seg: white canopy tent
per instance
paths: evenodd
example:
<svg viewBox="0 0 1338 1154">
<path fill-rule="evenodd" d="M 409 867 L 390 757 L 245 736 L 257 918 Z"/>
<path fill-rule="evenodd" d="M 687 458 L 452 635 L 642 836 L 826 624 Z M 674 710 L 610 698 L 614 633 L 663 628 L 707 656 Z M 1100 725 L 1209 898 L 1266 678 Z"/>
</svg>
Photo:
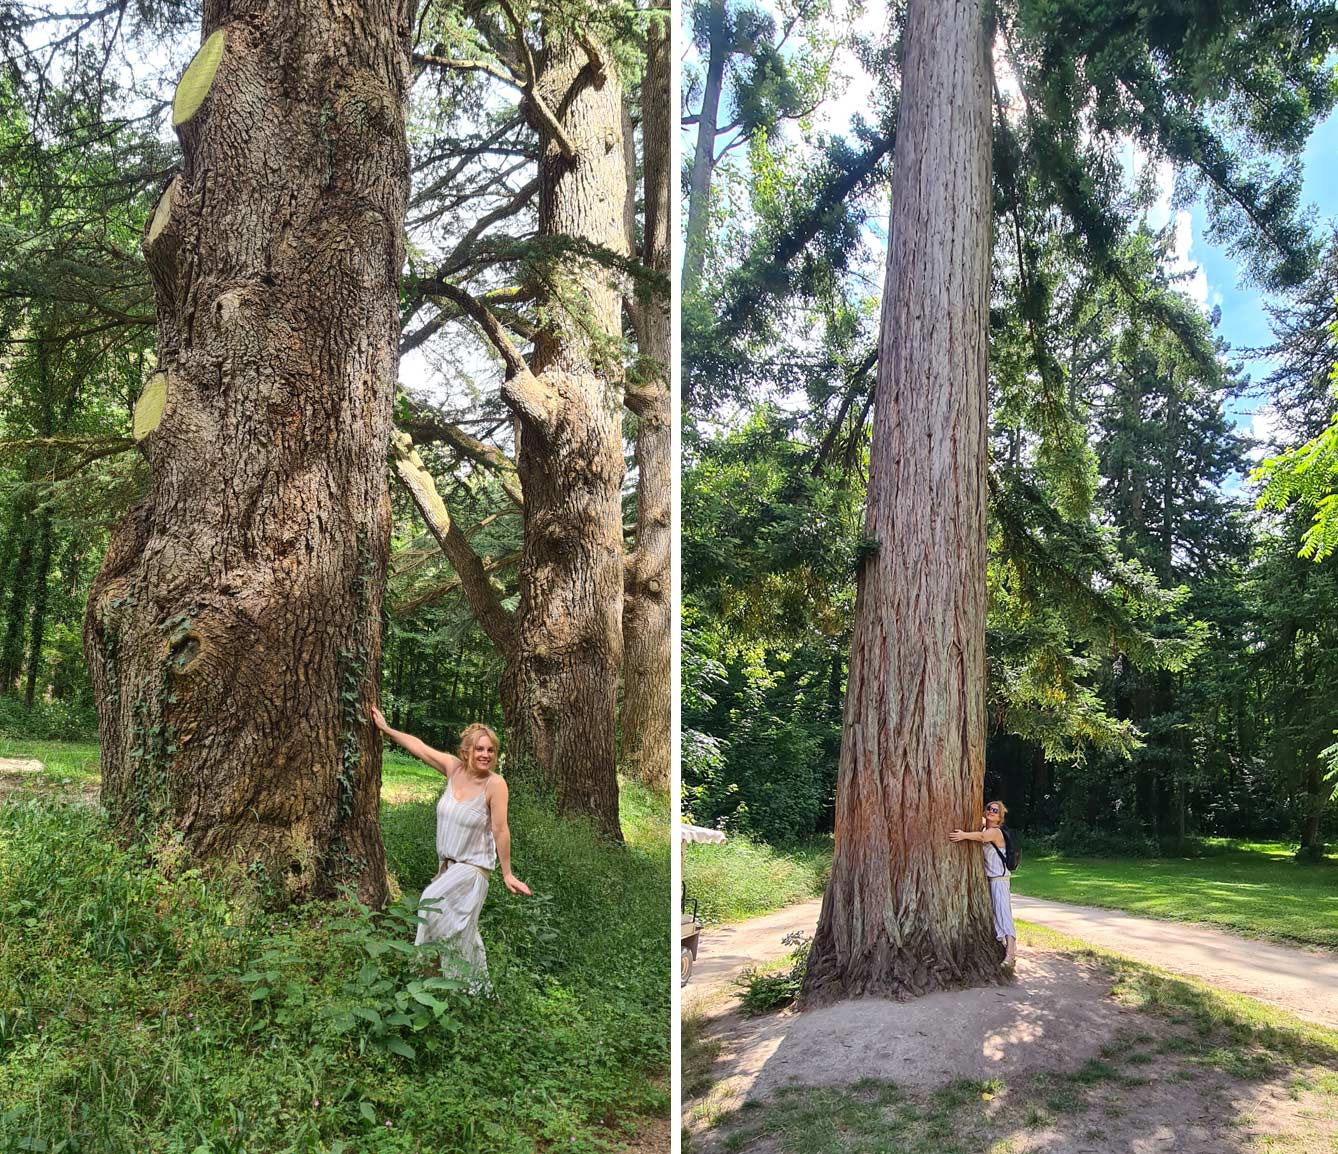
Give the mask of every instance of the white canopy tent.
<svg viewBox="0 0 1338 1154">
<path fill-rule="evenodd" d="M 721 831 L 684 823 L 680 823 L 680 830 L 681 839 L 684 844 L 691 843 L 702 843 L 719 844 L 726 841 L 726 835 Z"/>
</svg>

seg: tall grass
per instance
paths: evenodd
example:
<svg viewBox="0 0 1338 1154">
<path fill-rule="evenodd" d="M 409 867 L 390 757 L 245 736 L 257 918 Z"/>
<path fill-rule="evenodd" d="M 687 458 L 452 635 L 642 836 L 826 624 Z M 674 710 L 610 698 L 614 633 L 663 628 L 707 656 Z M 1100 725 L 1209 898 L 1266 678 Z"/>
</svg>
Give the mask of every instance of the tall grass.
<svg viewBox="0 0 1338 1154">
<path fill-rule="evenodd" d="M 699 914 L 706 923 L 730 922 L 757 916 L 793 903 L 821 896 L 830 872 L 832 852 L 830 838 L 784 849 L 754 841 L 741 834 L 731 834 L 723 845 L 695 844 L 687 846 L 684 858 L 684 884 L 689 897 L 697 899 Z"/>
<path fill-rule="evenodd" d="M 516 872 L 536 890 L 534 899 L 515 897 L 494 883 L 481 918 L 495 996 L 471 996 L 425 970 L 412 947 L 413 899 L 435 870 L 432 808 L 441 778 L 391 761 L 386 792 L 402 799 L 382 807 L 386 854 L 406 898 L 379 916 L 349 901 L 267 912 L 256 895 L 187 870 L 152 867 L 111 843 L 96 807 L 34 795 L 0 804 L 0 1150 L 185 1154 L 298 1154 L 372 1152 L 529 1152 L 546 1145 L 587 1154 L 619 1147 L 618 1126 L 638 1113 L 667 1113 L 669 983 L 667 810 L 664 801 L 625 784 L 626 848 L 601 843 L 584 823 L 560 820 L 544 802 L 515 787 L 511 812 Z"/>
</svg>

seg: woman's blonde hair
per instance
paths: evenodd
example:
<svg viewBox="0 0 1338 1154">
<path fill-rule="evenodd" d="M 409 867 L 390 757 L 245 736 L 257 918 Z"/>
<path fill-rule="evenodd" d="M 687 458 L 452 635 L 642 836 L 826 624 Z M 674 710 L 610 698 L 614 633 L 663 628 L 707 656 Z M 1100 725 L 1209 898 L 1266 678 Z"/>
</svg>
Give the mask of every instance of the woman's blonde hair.
<svg viewBox="0 0 1338 1154">
<path fill-rule="evenodd" d="M 461 734 L 458 750 L 458 755 L 461 761 L 467 766 L 472 766 L 471 759 L 478 737 L 485 734 L 491 739 L 495 752 L 500 754 L 500 743 L 496 732 L 489 726 L 483 723 L 478 722 L 468 725 Z"/>
<path fill-rule="evenodd" d="M 985 809 L 989 809 L 989 806 L 996 805 L 999 807 L 1001 823 L 1005 819 L 1008 811 L 1007 806 L 1000 800 L 992 800 L 985 803 Z"/>
</svg>

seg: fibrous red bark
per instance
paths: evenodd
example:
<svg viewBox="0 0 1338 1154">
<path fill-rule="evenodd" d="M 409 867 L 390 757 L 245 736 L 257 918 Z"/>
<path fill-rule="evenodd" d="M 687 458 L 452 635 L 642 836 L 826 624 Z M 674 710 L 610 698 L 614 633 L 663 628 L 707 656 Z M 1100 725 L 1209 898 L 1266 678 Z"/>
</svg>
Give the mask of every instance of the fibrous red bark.
<svg viewBox="0 0 1338 1154">
<path fill-rule="evenodd" d="M 999 959 L 979 845 L 949 843 L 949 830 L 978 828 L 984 773 L 985 709 L 987 325 L 991 247 L 989 55 L 982 0 L 912 0 L 907 11 L 866 527 L 869 545 L 862 564 L 848 681 L 837 797 L 835 858 L 802 994 L 807 1005 L 856 995 L 915 996 L 932 990 L 995 980 Z"/>
</svg>

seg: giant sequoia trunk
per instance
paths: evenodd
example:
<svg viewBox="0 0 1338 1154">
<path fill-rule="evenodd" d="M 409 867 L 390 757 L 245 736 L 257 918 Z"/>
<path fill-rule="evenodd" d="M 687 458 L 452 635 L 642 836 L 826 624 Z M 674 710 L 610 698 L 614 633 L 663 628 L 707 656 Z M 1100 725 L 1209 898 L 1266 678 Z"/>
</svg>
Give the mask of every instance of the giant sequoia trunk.
<svg viewBox="0 0 1338 1154">
<path fill-rule="evenodd" d="M 172 112 L 185 159 L 144 230 L 144 250 L 154 280 L 159 324 L 159 365 L 135 408 L 135 434 L 152 470 L 150 495 L 116 532 L 90 597 L 84 641 L 98 700 L 105 805 L 122 836 L 181 837 L 193 855 L 246 867 L 294 898 L 330 895 L 346 881 L 372 904 L 385 900 L 386 878 L 378 818 L 381 747 L 365 715 L 374 698 L 380 651 L 379 615 L 391 524 L 385 464 L 398 355 L 397 294 L 408 178 L 404 123 L 410 26 L 407 0 L 257 5 L 215 0 L 204 5 L 204 44 L 179 84 Z"/>
<path fill-rule="evenodd" d="M 985 720 L 987 315 L 990 260 L 990 144 L 988 46 L 981 0 L 911 0 L 907 15 L 866 528 L 870 546 L 862 564 L 846 701 L 837 801 L 835 861 L 807 971 L 803 998 L 808 1005 L 861 994 L 903 998 L 994 978 L 999 960 L 979 845 L 949 843 L 951 828 L 978 828 L 983 788 Z"/>
<path fill-rule="evenodd" d="M 623 400 L 619 366 L 621 292 L 614 272 L 580 253 L 594 246 L 621 258 L 629 253 L 624 219 L 625 171 L 621 82 L 588 34 L 579 42 L 570 34 L 547 44 L 536 89 L 560 120 L 561 134 L 541 123 L 539 234 L 567 253 L 552 260 L 543 302 L 545 325 L 536 335 L 529 373 L 510 378 L 503 393 L 519 425 L 518 469 L 524 493 L 524 532 L 514 656 L 505 675 L 504 695 L 519 722 L 510 748 L 517 761 L 535 763 L 554 785 L 563 813 L 590 815 L 606 834 L 620 839 L 616 769 L 616 691 L 621 662 L 624 567 L 621 492 L 625 471 L 621 431 Z"/>
<path fill-rule="evenodd" d="M 629 561 L 623 626 L 624 656 L 624 701 L 622 713 L 622 763 L 626 773 L 658 789 L 668 789 L 670 778 L 670 733 L 671 597 L 670 580 L 672 467 L 669 382 L 671 351 L 669 214 L 670 210 L 669 81 L 671 64 L 667 23 L 653 20 L 648 35 L 646 70 L 642 85 L 645 201 L 644 266 L 663 277 L 662 288 L 638 291 L 636 314 L 639 345 L 645 367 L 642 381 L 627 389 L 627 405 L 639 419 L 635 454 L 638 467 L 636 549 Z"/>
</svg>

